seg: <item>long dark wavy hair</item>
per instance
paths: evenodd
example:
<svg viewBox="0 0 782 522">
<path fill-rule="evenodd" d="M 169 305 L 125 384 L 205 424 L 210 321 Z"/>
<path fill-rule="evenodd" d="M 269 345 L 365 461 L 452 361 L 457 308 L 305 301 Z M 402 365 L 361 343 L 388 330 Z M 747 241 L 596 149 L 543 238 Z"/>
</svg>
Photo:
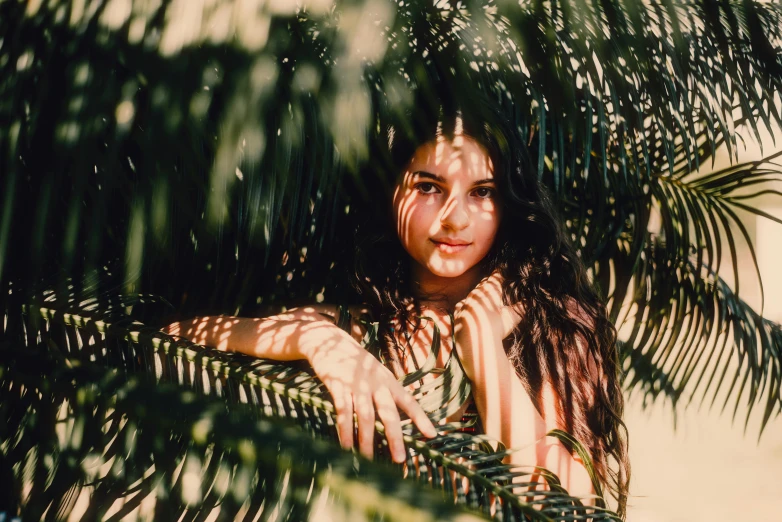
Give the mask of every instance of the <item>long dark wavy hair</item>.
<svg viewBox="0 0 782 522">
<path fill-rule="evenodd" d="M 355 199 L 371 203 L 353 210 L 357 218 L 355 269 L 352 282 L 379 325 L 387 364 L 404 356 L 390 329 L 391 317 L 416 327 L 409 310 L 417 310 L 416 298 L 411 293 L 409 273 L 410 260 L 397 236 L 391 203 L 393 187 L 418 145 L 434 139 L 439 134 L 452 135 L 459 119 L 463 133 L 479 142 L 490 155 L 503 215 L 493 248 L 482 262 L 486 275 L 498 269 L 504 279 L 504 301 L 509 304 L 517 303 L 523 312 L 521 322 L 505 343 L 506 352 L 538 410 L 542 411 L 542 389 L 548 385 L 557 393 L 559 425 L 580 441 L 589 452 L 599 481 L 610 489 L 617 502 L 619 515 L 624 516 L 630 472 L 625 425 L 622 420 L 624 404 L 619 373 L 615 328 L 608 319 L 606 309 L 568 237 L 546 188 L 538 179 L 525 143 L 502 110 L 490 101 L 470 100 L 469 106 L 443 102 L 432 111 L 432 103 L 424 103 L 413 113 L 378 113 L 372 161 L 358 181 L 360 189 L 373 195 Z"/>
</svg>

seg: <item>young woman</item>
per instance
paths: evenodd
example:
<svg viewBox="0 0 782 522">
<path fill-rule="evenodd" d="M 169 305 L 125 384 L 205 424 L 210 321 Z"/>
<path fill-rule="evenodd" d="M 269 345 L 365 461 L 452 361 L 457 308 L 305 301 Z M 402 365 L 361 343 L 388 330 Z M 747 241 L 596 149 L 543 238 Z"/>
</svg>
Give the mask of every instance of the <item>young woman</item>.
<svg viewBox="0 0 782 522">
<path fill-rule="evenodd" d="M 599 482 L 613 491 L 621 515 L 626 502 L 629 467 L 622 415 L 623 401 L 618 377 L 615 332 L 547 196 L 524 155 L 525 148 L 500 112 L 477 106 L 468 111 L 441 112 L 431 119 L 423 115 L 382 123 L 375 153 L 378 170 L 363 179 L 377 185 L 364 188 L 388 196 L 364 209 L 357 235 L 354 283 L 362 304 L 350 308 L 352 318 L 367 317 L 378 325 L 380 360 L 361 346 L 366 322 L 352 321 L 350 334 L 336 326 L 337 306 L 316 304 L 266 318 L 206 317 L 170 325 L 167 331 L 205 345 L 278 360 L 307 359 L 334 399 L 339 437 L 344 448 L 357 446 L 363 455 L 372 458 L 375 419 L 382 421 L 393 461 L 405 461 L 400 410 L 429 438 L 436 434 L 434 425 L 398 378 L 418 368 L 428 355 L 436 326 L 441 334 L 440 368 L 454 349 L 472 385 L 472 397 L 486 434 L 509 448 L 521 448 L 507 459 L 512 463 L 540 465 L 556 473 L 572 495 L 592 494 L 592 481 L 579 458 L 545 433 L 556 427 L 573 435 L 590 453 Z M 450 416 L 458 420 L 465 408 Z"/>
</svg>

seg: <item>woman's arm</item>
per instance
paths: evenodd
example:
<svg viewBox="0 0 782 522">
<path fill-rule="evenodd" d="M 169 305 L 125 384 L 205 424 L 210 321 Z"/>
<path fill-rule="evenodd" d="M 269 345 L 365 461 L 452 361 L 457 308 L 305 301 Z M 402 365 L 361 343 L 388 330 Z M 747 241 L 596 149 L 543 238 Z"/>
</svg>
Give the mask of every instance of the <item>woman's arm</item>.
<svg viewBox="0 0 782 522">
<path fill-rule="evenodd" d="M 321 344 L 327 339 L 336 340 L 337 332 L 346 333 L 335 326 L 337 311 L 334 305 L 313 305 L 293 309 L 273 316 L 262 318 L 252 318 L 221 316 L 199 317 L 166 326 L 163 331 L 172 335 L 184 337 L 194 342 L 223 351 L 234 351 L 262 358 L 268 358 L 280 361 L 307 359 L 313 349 Z M 359 324 L 353 321 L 351 336 L 358 341 L 363 335 Z"/>
<path fill-rule="evenodd" d="M 404 462 L 405 454 L 398 408 L 406 412 L 425 436 L 434 437 L 437 431 L 420 406 L 395 378 L 393 374 L 370 354 L 350 335 L 320 314 L 333 315 L 335 308 L 321 305 L 296 309 L 279 315 L 261 319 L 232 317 L 203 317 L 172 324 L 164 329 L 168 334 L 181 336 L 199 344 L 280 361 L 306 359 L 332 396 L 336 412 L 336 420 L 339 437 L 344 448 L 353 447 L 354 431 L 354 412 L 358 431 L 358 443 L 361 454 L 372 459 L 376 415 L 384 425 L 391 455 L 396 462 Z"/>
<path fill-rule="evenodd" d="M 520 449 L 511 455 L 508 461 L 515 464 L 533 464 L 544 467 L 557 474 L 565 488 L 573 495 L 581 496 L 593 494 L 592 481 L 582 463 L 574 457 L 555 439 L 545 437 L 546 432 L 558 427 L 553 390 L 544 390 L 542 399 L 543 413 L 539 413 L 505 353 L 502 342 L 518 324 L 519 317 L 512 307 L 502 305 L 501 278 L 495 274 L 483 281 L 457 308 L 455 316 L 456 346 L 467 375 L 473 383 L 473 395 L 487 435 L 500 441 L 508 448 Z"/>
</svg>

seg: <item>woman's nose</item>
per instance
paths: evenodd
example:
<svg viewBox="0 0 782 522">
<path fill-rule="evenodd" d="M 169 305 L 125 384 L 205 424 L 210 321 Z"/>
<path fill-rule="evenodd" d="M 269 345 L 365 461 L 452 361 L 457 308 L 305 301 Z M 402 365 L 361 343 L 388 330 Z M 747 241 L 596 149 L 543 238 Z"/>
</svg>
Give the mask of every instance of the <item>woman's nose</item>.
<svg viewBox="0 0 782 522">
<path fill-rule="evenodd" d="M 441 223 L 443 226 L 457 230 L 461 230 L 465 228 L 469 225 L 469 214 L 465 202 L 460 201 L 459 198 L 452 198 L 447 201 L 441 216 Z"/>
</svg>

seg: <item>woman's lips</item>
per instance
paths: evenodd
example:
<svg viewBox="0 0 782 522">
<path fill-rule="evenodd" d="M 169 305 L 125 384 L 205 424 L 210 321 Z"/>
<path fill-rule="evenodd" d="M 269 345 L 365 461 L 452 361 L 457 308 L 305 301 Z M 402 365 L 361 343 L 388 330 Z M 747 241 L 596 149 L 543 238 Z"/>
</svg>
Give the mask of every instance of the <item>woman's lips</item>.
<svg viewBox="0 0 782 522">
<path fill-rule="evenodd" d="M 448 254 L 455 254 L 461 252 L 467 248 L 471 243 L 464 243 L 452 244 L 447 242 L 439 241 L 432 239 L 432 241 L 440 252 Z"/>
</svg>

